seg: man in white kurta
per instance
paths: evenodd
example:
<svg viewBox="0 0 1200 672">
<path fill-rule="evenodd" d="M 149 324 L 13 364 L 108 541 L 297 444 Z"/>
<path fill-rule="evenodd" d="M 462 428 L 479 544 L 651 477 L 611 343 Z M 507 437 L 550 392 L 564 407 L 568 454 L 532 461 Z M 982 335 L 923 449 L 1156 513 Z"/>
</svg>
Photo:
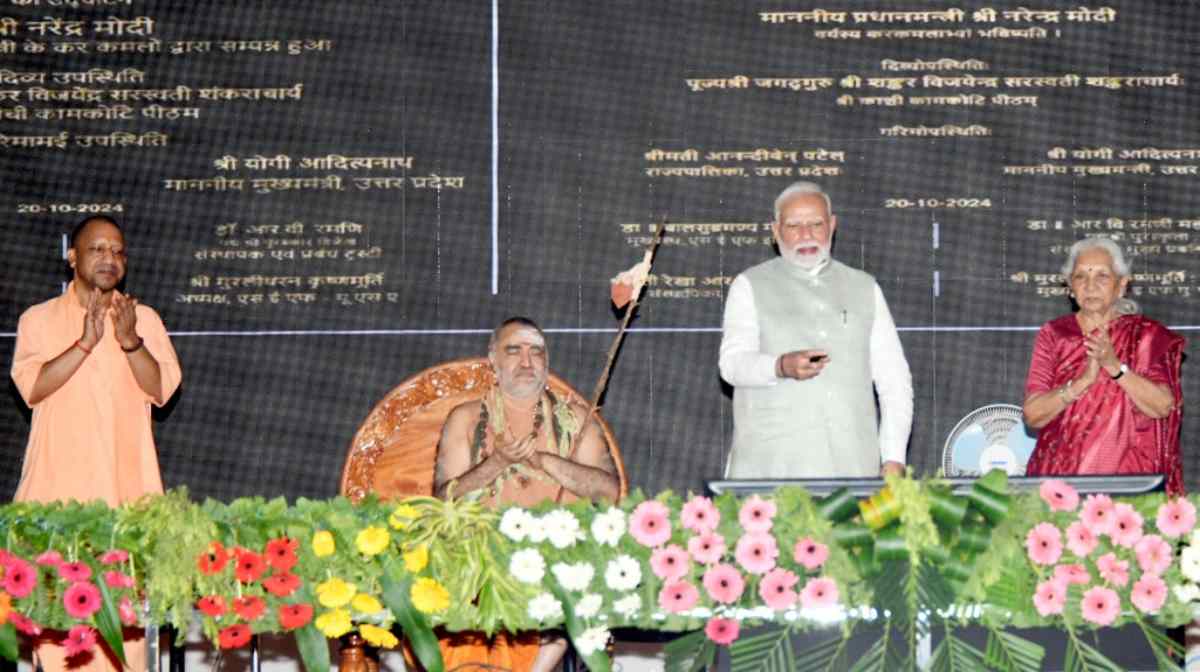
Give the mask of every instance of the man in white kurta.
<svg viewBox="0 0 1200 672">
<path fill-rule="evenodd" d="M 742 272 L 731 284 L 725 308 L 720 356 L 720 375 L 734 387 L 734 438 L 725 476 L 731 478 L 786 478 L 869 477 L 904 471 L 912 414 L 911 376 L 894 323 L 879 286 L 871 276 L 830 258 L 830 248 L 837 223 L 828 197 L 815 183 L 800 182 L 787 187 L 776 200 L 773 230 L 782 255 Z"/>
</svg>

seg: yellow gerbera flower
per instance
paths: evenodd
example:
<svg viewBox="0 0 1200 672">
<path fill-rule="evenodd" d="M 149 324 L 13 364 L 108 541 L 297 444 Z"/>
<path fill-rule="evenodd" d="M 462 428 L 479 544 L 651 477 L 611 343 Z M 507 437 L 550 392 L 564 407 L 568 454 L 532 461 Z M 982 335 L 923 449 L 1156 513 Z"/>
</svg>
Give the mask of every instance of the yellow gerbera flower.
<svg viewBox="0 0 1200 672">
<path fill-rule="evenodd" d="M 6 624 L 12 611 L 11 597 L 5 591 L 0 591 L 0 625 Z"/>
<path fill-rule="evenodd" d="M 380 601 L 370 594 L 364 593 L 359 593 L 351 600 L 351 605 L 355 611 L 365 614 L 373 614 L 382 611 L 384 608 Z"/>
<path fill-rule="evenodd" d="M 420 611 L 427 614 L 443 611 L 449 607 L 449 592 L 433 578 L 418 578 L 413 584 L 410 593 L 413 605 Z"/>
<path fill-rule="evenodd" d="M 398 645 L 398 640 L 389 630 L 370 624 L 360 624 L 359 631 L 363 638 L 370 644 L 377 647 L 386 648 L 393 648 Z"/>
<path fill-rule="evenodd" d="M 314 553 L 317 557 L 325 557 L 331 555 L 335 552 L 336 546 L 332 533 L 326 529 L 315 533 L 312 540 L 312 545 Z"/>
<path fill-rule="evenodd" d="M 343 609 L 334 609 L 321 614 L 315 621 L 315 625 L 327 638 L 334 639 L 346 634 L 352 630 L 353 626 L 349 612 Z"/>
<path fill-rule="evenodd" d="M 319 584 L 316 589 L 319 601 L 323 606 L 334 608 L 341 607 L 349 603 L 357 591 L 355 585 L 335 577 Z"/>
<path fill-rule="evenodd" d="M 413 519 L 417 518 L 419 514 L 418 510 L 414 506 L 403 504 L 397 507 L 389 517 L 389 522 L 391 526 L 397 530 L 402 530 L 406 529 Z"/>
<path fill-rule="evenodd" d="M 429 557 L 427 548 L 424 544 L 402 554 L 403 560 L 407 571 L 414 573 L 420 572 L 427 566 Z"/>
<path fill-rule="evenodd" d="M 390 536 L 386 528 L 375 526 L 371 526 L 359 532 L 356 538 L 356 545 L 359 551 L 365 555 L 370 556 L 376 555 L 387 549 L 390 544 L 391 540 Z"/>
</svg>

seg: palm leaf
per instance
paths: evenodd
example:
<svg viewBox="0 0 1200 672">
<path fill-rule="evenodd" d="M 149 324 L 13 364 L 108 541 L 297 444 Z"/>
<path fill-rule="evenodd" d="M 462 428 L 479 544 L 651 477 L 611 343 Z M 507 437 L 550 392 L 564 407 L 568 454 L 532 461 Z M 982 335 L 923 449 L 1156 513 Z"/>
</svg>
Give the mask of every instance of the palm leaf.
<svg viewBox="0 0 1200 672">
<path fill-rule="evenodd" d="M 848 666 L 846 645 L 853 633 L 852 629 L 843 636 L 839 635 L 824 640 L 800 652 L 795 659 L 797 670 L 821 670 L 828 672 L 843 670 Z"/>
<path fill-rule="evenodd" d="M 716 649 L 712 641 L 707 637 L 703 631 L 695 631 L 673 640 L 664 646 L 665 668 L 664 672 L 699 672 L 711 666 L 715 657 Z"/>
<path fill-rule="evenodd" d="M 306 670 L 310 672 L 327 672 L 331 666 L 328 642 L 323 633 L 316 628 L 314 624 L 310 622 L 304 626 L 293 631 L 296 643 Z"/>
<path fill-rule="evenodd" d="M 399 573 L 398 568 L 393 567 L 390 571 L 385 571 L 381 577 L 383 603 L 390 609 L 411 645 L 414 653 L 424 668 L 430 672 L 442 672 L 444 665 L 437 637 L 425 616 L 411 603 L 410 594 L 413 581 L 411 575 L 403 574 L 399 580 L 392 577 Z M 396 562 L 393 557 L 390 562 Z"/>
<path fill-rule="evenodd" d="M 101 596 L 101 605 L 99 610 L 95 612 L 95 624 L 104 640 L 108 643 L 112 651 L 121 663 L 127 663 L 123 643 L 123 633 L 121 621 L 111 593 L 105 581 L 96 581 L 94 585 L 98 586 Z"/>
<path fill-rule="evenodd" d="M 1147 624 L 1139 618 L 1137 622 L 1154 654 L 1160 670 L 1174 671 L 1181 669 L 1176 660 L 1182 659 L 1184 655 L 1184 649 L 1178 642 L 1166 635 L 1164 631 Z"/>
<path fill-rule="evenodd" d="M 998 628 L 988 628 L 988 638 L 985 656 L 986 667 L 1015 672 L 1037 672 L 1041 670 L 1045 651 L 1041 645 Z"/>
<path fill-rule="evenodd" d="M 1085 642 L 1079 639 L 1073 630 L 1068 629 L 1067 647 L 1064 659 L 1064 672 L 1122 672 L 1122 668 L 1112 661 L 1098 650 Z"/>
<path fill-rule="evenodd" d="M 984 654 L 966 641 L 956 637 L 950 629 L 946 628 L 945 638 L 941 642 L 933 654 L 930 667 L 930 672 L 974 672 L 984 667 Z"/>
<path fill-rule="evenodd" d="M 577 639 L 586 629 L 586 624 L 577 617 L 573 605 L 569 599 L 567 593 L 555 580 L 550 590 L 554 595 L 565 607 L 563 611 L 564 615 L 564 627 L 573 645 L 586 664 L 588 669 L 593 672 L 608 672 L 611 668 L 611 660 L 606 650 L 602 648 L 587 655 L 583 654 L 576 643 Z"/>
<path fill-rule="evenodd" d="M 770 628 L 764 633 L 751 637 L 739 639 L 730 646 L 731 672 L 789 672 L 796 669 L 790 638 L 791 631 L 788 627 Z"/>
</svg>

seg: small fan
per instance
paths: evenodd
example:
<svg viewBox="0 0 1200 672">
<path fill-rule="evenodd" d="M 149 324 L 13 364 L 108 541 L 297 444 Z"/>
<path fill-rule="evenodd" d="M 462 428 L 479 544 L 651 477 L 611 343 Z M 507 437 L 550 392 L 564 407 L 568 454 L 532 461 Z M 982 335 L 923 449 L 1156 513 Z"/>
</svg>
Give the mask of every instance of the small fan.
<svg viewBox="0 0 1200 672">
<path fill-rule="evenodd" d="M 953 429 L 946 440 L 943 452 L 943 467 L 946 477 L 966 477 L 979 476 L 993 469 L 999 468 L 1014 476 L 1024 475 L 1027 462 L 1036 444 L 1036 437 L 1029 434 L 1023 421 L 1022 408 L 1011 404 L 992 404 L 975 409 L 967 414 Z"/>
</svg>

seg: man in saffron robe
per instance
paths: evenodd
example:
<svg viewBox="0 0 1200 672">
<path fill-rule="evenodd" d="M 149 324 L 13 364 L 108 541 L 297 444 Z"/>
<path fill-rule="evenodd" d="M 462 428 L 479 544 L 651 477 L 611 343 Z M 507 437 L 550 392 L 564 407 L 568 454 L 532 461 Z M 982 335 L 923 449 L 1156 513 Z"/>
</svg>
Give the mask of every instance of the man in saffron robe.
<svg viewBox="0 0 1200 672">
<path fill-rule="evenodd" d="M 513 317 L 494 329 L 489 347 L 489 359 L 496 374 L 497 385 L 480 400 L 463 403 L 451 411 L 443 427 L 436 464 L 435 493 L 440 497 L 481 496 L 493 506 L 512 504 L 531 506 L 551 498 L 569 501 L 577 497 L 615 501 L 619 495 L 619 479 L 599 425 L 587 415 L 586 406 L 555 398 L 546 385 L 549 373 L 547 344 L 541 329 L 529 318 Z M 482 633 L 446 633 L 441 642 L 446 669 L 481 664 L 519 671 L 547 672 L 555 667 L 566 649 L 564 638 L 535 632 L 515 634 L 500 633 L 490 641 Z"/>
<path fill-rule="evenodd" d="M 117 223 L 108 217 L 88 217 L 72 231 L 67 258 L 74 277 L 63 295 L 27 309 L 19 320 L 11 375 L 25 402 L 34 410 L 21 479 L 15 497 L 17 501 L 103 500 L 112 507 L 163 490 L 151 427 L 151 404 L 161 406 L 172 397 L 182 378 L 179 363 L 164 326 L 155 311 L 116 289 L 125 276 L 127 262 L 125 238 Z M 45 670 L 116 669 L 105 648 L 67 659 L 55 643 L 64 633 L 44 633 L 35 654 Z M 127 661 L 132 669 L 144 668 L 144 645 L 126 645 Z"/>
<path fill-rule="evenodd" d="M 1182 464 L 1179 445 L 1182 405 L 1180 370 L 1185 340 L 1156 321 L 1136 313 L 1137 306 L 1124 297 L 1131 271 L 1119 246 L 1107 239 L 1089 238 L 1076 242 L 1063 269 L 1079 311 L 1045 323 L 1037 336 L 1026 385 L 1025 416 L 1028 426 L 1040 429 L 1037 444 L 1025 471 L 1029 475 L 1134 474 L 1162 473 L 1166 478 L 1166 490 L 1173 495 L 1183 493 Z"/>
</svg>

